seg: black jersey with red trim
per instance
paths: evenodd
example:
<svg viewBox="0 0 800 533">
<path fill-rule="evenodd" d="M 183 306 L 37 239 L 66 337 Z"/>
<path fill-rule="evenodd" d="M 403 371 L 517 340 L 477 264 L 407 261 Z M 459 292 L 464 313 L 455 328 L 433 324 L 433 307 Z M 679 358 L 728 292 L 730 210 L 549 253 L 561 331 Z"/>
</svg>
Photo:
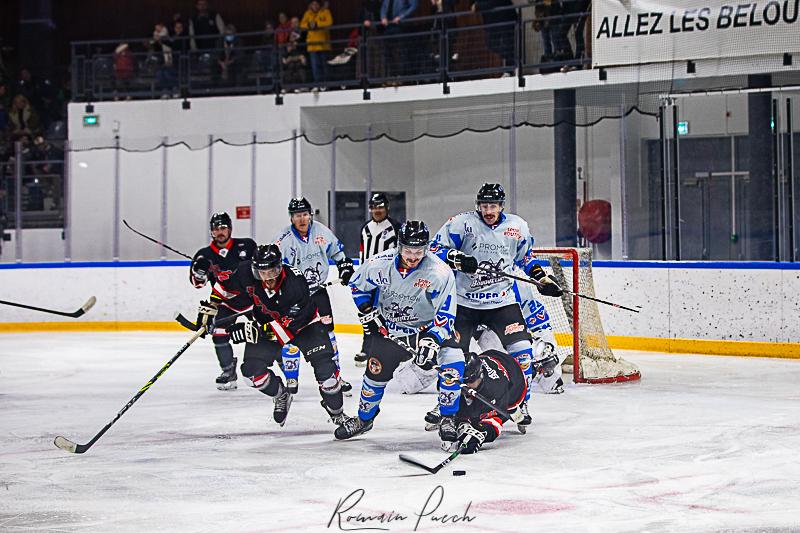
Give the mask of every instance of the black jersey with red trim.
<svg viewBox="0 0 800 533">
<path fill-rule="evenodd" d="M 245 298 L 252 307 L 253 318 L 260 325 L 271 324 L 280 341 L 287 342 L 305 327 L 320 320 L 316 304 L 311 299 L 308 283 L 303 275 L 289 265 L 283 265 L 277 284 L 273 289 L 266 288 L 262 282 L 254 277 L 252 270 L 252 261 L 246 261 L 241 263 L 231 276 L 215 285 L 211 297 L 212 301 L 224 301 L 230 298 Z"/>
<path fill-rule="evenodd" d="M 496 350 L 489 350 L 479 355 L 483 369 L 483 378 L 476 391 L 489 401 L 506 410 L 515 409 L 525 398 L 526 384 L 524 373 L 514 357 L 504 352 Z M 488 432 L 486 442 L 490 442 L 499 436 L 504 419 L 496 412 L 481 402 L 471 399 L 465 393 L 455 417 L 457 423 L 468 422 L 482 430 Z"/>
<path fill-rule="evenodd" d="M 230 238 L 224 247 L 219 247 L 212 241 L 209 246 L 199 249 L 193 257 L 192 264 L 200 255 L 211 262 L 209 273 L 209 280 L 213 286 L 229 278 L 236 270 L 240 262 L 252 259 L 257 246 L 254 240 L 247 238 Z M 235 301 L 225 301 L 225 305 L 239 311 L 246 309 L 249 305 L 241 300 Z M 190 282 L 197 288 L 203 287 L 205 283 L 198 280 L 193 276 L 190 264 Z"/>
</svg>

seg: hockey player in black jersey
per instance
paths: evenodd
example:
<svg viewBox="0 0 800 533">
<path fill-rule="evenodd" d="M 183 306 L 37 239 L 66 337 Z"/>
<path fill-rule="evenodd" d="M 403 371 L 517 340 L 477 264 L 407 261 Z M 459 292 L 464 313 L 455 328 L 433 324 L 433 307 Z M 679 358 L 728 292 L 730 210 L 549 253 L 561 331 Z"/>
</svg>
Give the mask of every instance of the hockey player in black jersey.
<svg viewBox="0 0 800 533">
<path fill-rule="evenodd" d="M 338 425 L 344 420 L 342 389 L 338 370 L 333 359 L 333 349 L 326 327 L 321 321 L 318 309 L 311 299 L 308 284 L 303 275 L 282 262 L 281 252 L 276 244 L 259 245 L 252 260 L 243 262 L 231 276 L 214 287 L 210 303 L 221 305 L 231 295 L 243 296 L 252 306 L 252 321 L 236 323 L 226 328 L 234 343 L 246 342 L 241 372 L 253 387 L 274 399 L 274 418 L 280 425 L 284 424 L 294 394 L 297 390 L 298 367 L 296 363 L 301 354 L 311 363 L 320 391 L 323 407 L 333 422 Z M 282 363 L 287 384 L 270 368 L 274 362 Z M 297 358 L 289 364 L 289 357 Z"/>
<path fill-rule="evenodd" d="M 455 419 L 458 429 L 458 439 L 457 444 L 465 454 L 475 453 L 486 443 L 494 441 L 501 433 L 503 423 L 508 420 L 483 403 L 477 400 L 470 394 L 470 390 L 475 391 L 490 402 L 503 408 L 514 418 L 522 419 L 520 406 L 525 399 L 527 384 L 522 368 L 513 356 L 497 350 L 489 350 L 479 355 L 472 353 L 468 353 L 463 379 L 465 387 L 462 391 L 462 397 Z"/>
<path fill-rule="evenodd" d="M 190 282 L 198 289 L 209 283 L 214 287 L 220 282 L 228 279 L 236 269 L 240 262 L 251 259 L 256 248 L 256 243 L 250 238 L 231 238 L 232 222 L 230 216 L 224 212 L 218 212 L 213 214 L 210 220 L 210 229 L 212 240 L 209 246 L 202 248 L 195 253 L 190 266 Z M 211 325 L 210 330 L 216 353 L 222 372 L 216 379 L 217 389 L 228 390 L 236 389 L 236 359 L 225 328 L 215 328 Z M 222 319 L 249 308 L 251 304 L 246 297 L 230 295 L 220 302 L 217 318 Z"/>
<path fill-rule="evenodd" d="M 362 227 L 360 233 L 359 259 L 362 264 L 372 256 L 397 247 L 397 243 L 400 225 L 396 220 L 389 216 L 389 203 L 387 195 L 379 192 L 371 195 L 369 202 L 370 219 Z M 367 361 L 368 345 L 371 333 L 368 328 L 364 328 L 361 352 L 355 354 L 354 358 L 356 366 L 365 366 Z"/>
</svg>

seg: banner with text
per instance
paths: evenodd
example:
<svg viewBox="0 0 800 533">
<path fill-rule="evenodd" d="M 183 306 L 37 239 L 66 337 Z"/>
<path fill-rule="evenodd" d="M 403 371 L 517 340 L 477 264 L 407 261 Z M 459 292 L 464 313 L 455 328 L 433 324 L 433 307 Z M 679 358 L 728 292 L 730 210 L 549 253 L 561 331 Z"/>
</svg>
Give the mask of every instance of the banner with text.
<svg viewBox="0 0 800 533">
<path fill-rule="evenodd" d="M 800 0 L 774 0 L 745 3 L 727 3 L 712 0 L 708 1 L 672 0 L 667 4 L 644 0 L 595 0 L 592 4 L 593 42 L 593 66 L 620 65 L 698 59 L 792 53 L 800 53 Z"/>
</svg>

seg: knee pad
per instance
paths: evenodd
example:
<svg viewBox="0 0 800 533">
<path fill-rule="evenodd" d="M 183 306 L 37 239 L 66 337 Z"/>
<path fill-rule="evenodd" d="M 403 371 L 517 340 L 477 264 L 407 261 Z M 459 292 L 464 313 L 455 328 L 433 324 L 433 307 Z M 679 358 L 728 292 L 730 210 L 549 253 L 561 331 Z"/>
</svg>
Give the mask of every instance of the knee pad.
<svg viewBox="0 0 800 533">
<path fill-rule="evenodd" d="M 318 382 L 320 389 L 322 393 L 330 395 L 338 393 L 341 389 L 341 382 L 337 375 L 333 375 L 327 379 L 323 381 Z"/>
</svg>

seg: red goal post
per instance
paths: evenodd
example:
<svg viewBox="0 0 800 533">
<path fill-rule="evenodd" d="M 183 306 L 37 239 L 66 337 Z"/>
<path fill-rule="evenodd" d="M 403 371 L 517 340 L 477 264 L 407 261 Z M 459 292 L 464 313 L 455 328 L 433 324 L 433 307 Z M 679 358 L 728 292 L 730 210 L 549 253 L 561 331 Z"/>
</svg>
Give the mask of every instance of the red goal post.
<svg viewBox="0 0 800 533">
<path fill-rule="evenodd" d="M 638 380 L 641 376 L 636 366 L 614 354 L 607 343 L 597 303 L 566 292 L 561 298 L 538 296 L 539 300 L 544 304 L 561 351 L 568 352 L 563 371 L 572 372 L 575 383 L 608 383 Z M 533 256 L 552 277 L 563 287 L 573 292 L 595 297 L 592 269 L 592 252 L 590 248 L 577 248 L 559 247 L 555 248 L 533 248 Z"/>
</svg>

